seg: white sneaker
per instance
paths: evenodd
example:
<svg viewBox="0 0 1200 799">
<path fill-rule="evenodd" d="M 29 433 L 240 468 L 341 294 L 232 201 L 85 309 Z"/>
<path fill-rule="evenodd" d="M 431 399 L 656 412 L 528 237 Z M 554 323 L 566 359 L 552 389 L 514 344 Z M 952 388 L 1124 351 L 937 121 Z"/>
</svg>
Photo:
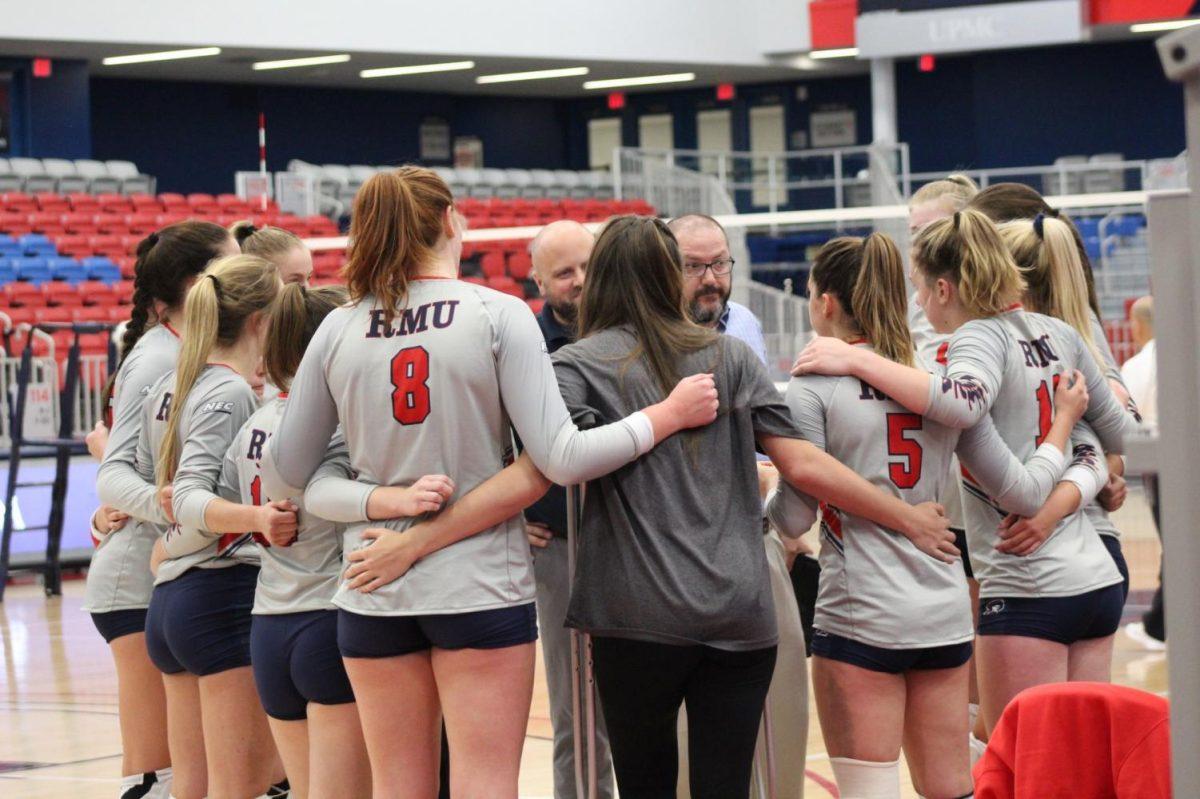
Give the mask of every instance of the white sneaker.
<svg viewBox="0 0 1200 799">
<path fill-rule="evenodd" d="M 1145 650 L 1152 651 L 1163 651 L 1167 648 L 1165 643 L 1154 638 L 1147 633 L 1142 622 L 1130 622 L 1123 627 L 1125 635 Z"/>
</svg>

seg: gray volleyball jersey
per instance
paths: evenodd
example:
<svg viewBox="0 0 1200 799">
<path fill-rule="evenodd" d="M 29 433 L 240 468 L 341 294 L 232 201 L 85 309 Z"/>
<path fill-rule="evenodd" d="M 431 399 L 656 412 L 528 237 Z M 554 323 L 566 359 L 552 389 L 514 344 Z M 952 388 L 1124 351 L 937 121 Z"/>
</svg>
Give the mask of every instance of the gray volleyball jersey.
<svg viewBox="0 0 1200 799">
<path fill-rule="evenodd" d="M 1058 376 L 1078 368 L 1084 374 L 1091 401 L 1084 416 L 1105 451 L 1122 452 L 1124 435 L 1134 429 L 1134 421 L 1116 401 L 1102 373 L 1078 333 L 1063 322 L 1015 307 L 995 317 L 968 321 L 952 336 L 945 377 L 931 379 L 927 417 L 955 427 L 971 427 L 989 413 L 1001 437 L 1018 458 L 1028 458 L 1052 423 L 1054 383 Z M 1063 519 L 1049 539 L 1034 553 L 1021 557 L 996 552 L 997 525 L 1006 514 L 969 473 L 970 465 L 964 457 L 964 503 L 972 565 L 981 584 L 981 596 L 1072 596 L 1119 582 L 1120 575 L 1084 512 L 1078 512 Z"/>
<path fill-rule="evenodd" d="M 1094 312 L 1090 314 L 1092 336 L 1104 361 L 1104 371 L 1105 377 L 1116 382 L 1128 391 L 1124 380 L 1110 347 L 1103 326 Z M 1084 513 L 1099 534 L 1119 538 L 1120 532 L 1111 519 L 1108 513 L 1097 503 L 1093 501 L 1084 506 Z M 1136 420 L 1140 420 L 1136 405 L 1131 397 L 1125 408 Z"/>
<path fill-rule="evenodd" d="M 329 314 L 307 348 L 275 436 L 269 442 L 263 465 L 264 486 L 270 496 L 298 496 L 316 470 L 339 420 L 347 441 L 352 468 L 363 484 L 407 486 L 425 474 L 447 474 L 456 481 L 456 497 L 465 495 L 512 461 L 511 423 L 539 469 L 556 483 L 583 482 L 626 464 L 645 450 L 637 426 L 629 419 L 582 433 L 574 426 L 564 404 L 537 320 L 520 299 L 458 280 L 430 279 L 410 282 L 406 306 L 389 323 L 372 296 Z M 536 588 L 521 514 L 421 559 L 401 578 L 367 595 L 343 587 L 333 601 L 340 607 L 364 615 L 409 615 L 468 612 L 523 604 L 533 600 Z M 361 530 L 372 525 L 404 530 L 416 519 L 350 524 L 345 540 L 359 547 Z"/>
<path fill-rule="evenodd" d="M 156 503 L 152 472 L 148 478 L 134 461 L 141 422 L 141 407 L 152 386 L 161 376 L 174 368 L 180 347 L 179 336 L 164 323 L 154 326 L 141 337 L 127 355 L 117 373 L 109 405 L 111 413 L 109 438 L 97 477 L 97 493 L 101 501 L 131 515 L 122 529 L 105 537 L 94 552 L 88 571 L 83 610 L 99 613 L 148 607 L 154 581 L 149 566 L 153 545 L 162 529 L 149 518 L 166 522 Z"/>
<path fill-rule="evenodd" d="M 907 538 L 872 521 L 820 503 L 821 569 L 814 624 L 819 629 L 873 646 L 889 648 L 922 648 L 961 643 L 974 637 L 970 601 L 962 562 L 943 563 L 917 549 Z M 790 381 L 786 397 L 792 416 L 806 438 L 879 488 L 912 504 L 939 501 L 951 479 L 950 464 L 959 431 L 923 419 L 854 377 L 803 376 Z"/>
<path fill-rule="evenodd" d="M 179 433 L 182 443 L 179 462 L 174 478 L 173 511 L 177 522 L 166 531 L 166 547 L 172 556 L 160 565 L 155 585 L 173 580 L 192 568 L 220 568 L 242 563 L 259 564 L 259 547 L 250 534 L 211 535 L 204 532 L 204 512 L 209 502 L 216 498 L 225 456 L 238 431 L 257 408 L 256 398 L 248 383 L 229 366 L 210 364 L 199 375 L 181 411 Z M 173 373 L 157 383 L 143 409 L 143 434 L 139 439 L 138 458 L 147 460 L 153 466 L 167 427 L 167 418 L 175 390 L 175 377 Z M 232 502 L 240 502 L 240 497 L 231 493 L 221 497 Z"/>
<path fill-rule="evenodd" d="M 254 536 L 260 545 L 261 564 L 253 611 L 257 614 L 285 614 L 332 608 L 332 600 L 340 581 L 342 544 L 340 526 L 314 515 L 305 507 L 302 496 L 290 497 L 299 507 L 297 536 L 288 547 L 273 547 L 261 536 Z M 286 402 L 287 394 L 277 394 L 275 398 L 254 413 L 237 434 L 224 459 L 219 493 L 223 496 L 232 495 L 242 504 L 260 506 L 271 500 L 284 498 L 268 496 L 263 492 L 260 463 L 266 443 L 276 431 Z M 330 443 L 327 458 L 338 459 L 345 457 L 345 442 L 339 433 Z"/>
<path fill-rule="evenodd" d="M 950 337 L 936 332 L 929 321 L 923 309 L 918 305 L 915 293 L 909 297 L 908 320 L 918 364 L 927 371 L 934 374 L 942 373 L 945 361 L 945 353 Z M 956 458 L 952 458 L 950 464 L 950 477 L 945 481 L 943 490 L 937 501 L 944 506 L 946 515 L 952 529 L 961 530 L 965 529 L 961 497 L 961 482 L 959 465 Z"/>
</svg>

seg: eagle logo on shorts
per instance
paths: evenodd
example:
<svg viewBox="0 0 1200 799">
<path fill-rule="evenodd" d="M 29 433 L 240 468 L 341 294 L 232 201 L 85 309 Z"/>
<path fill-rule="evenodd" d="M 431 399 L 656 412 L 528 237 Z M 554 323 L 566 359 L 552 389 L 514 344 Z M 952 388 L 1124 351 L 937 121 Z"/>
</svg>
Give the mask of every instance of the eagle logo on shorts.
<svg viewBox="0 0 1200 799">
<path fill-rule="evenodd" d="M 995 599 L 987 602 L 985 605 L 981 614 L 983 616 L 991 616 L 998 615 L 1004 611 L 1006 606 L 1005 600 L 1001 599 Z"/>
</svg>

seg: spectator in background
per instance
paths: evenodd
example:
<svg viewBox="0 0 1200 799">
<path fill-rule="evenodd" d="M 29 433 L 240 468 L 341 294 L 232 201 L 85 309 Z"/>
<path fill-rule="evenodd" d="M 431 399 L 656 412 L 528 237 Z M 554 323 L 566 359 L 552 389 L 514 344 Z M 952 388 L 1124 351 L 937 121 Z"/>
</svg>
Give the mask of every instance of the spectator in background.
<svg viewBox="0 0 1200 799">
<path fill-rule="evenodd" d="M 534 570 L 537 589 L 537 606 L 553 733 L 554 799 L 584 799 L 576 796 L 572 707 L 572 669 L 569 631 L 564 627 L 569 596 L 568 556 L 566 536 L 566 495 L 564 487 L 554 485 L 542 499 L 525 510 L 529 541 L 535 549 Z M 575 340 L 577 311 L 583 288 L 586 267 L 595 240 L 593 234 L 577 221 L 559 220 L 544 227 L 530 245 L 534 280 L 546 302 L 537 317 L 550 354 Z M 613 797 L 613 775 L 605 724 L 597 706 L 597 750 L 598 788 L 601 799 Z"/>
<path fill-rule="evenodd" d="M 1157 430 L 1157 400 L 1155 339 L 1152 296 L 1145 296 L 1138 299 L 1131 308 L 1131 331 L 1137 353 L 1126 361 L 1121 368 L 1121 374 L 1146 426 L 1153 430 Z M 1141 622 L 1127 623 L 1125 630 L 1127 635 L 1145 648 L 1155 650 L 1163 649 L 1166 634 L 1163 607 L 1162 573 L 1160 568 L 1159 586 L 1154 595 L 1151 606 Z M 1157 474 L 1145 474 L 1142 478 L 1146 496 L 1154 519 L 1157 533 L 1161 536 Z"/>
<path fill-rule="evenodd" d="M 808 728 L 806 647 L 800 612 L 790 572 L 794 560 L 803 571 L 811 559 L 796 556 L 810 552 L 799 540 L 785 542 L 771 529 L 764 536 L 779 639 L 777 659 L 767 702 L 774 736 L 777 797 L 795 799 L 803 795 L 805 754 Z M 768 363 L 761 323 L 746 306 L 730 301 L 733 261 L 725 229 L 708 215 L 690 214 L 675 218 L 667 225 L 675 235 L 684 261 L 684 295 L 693 321 L 745 342 L 764 364 Z M 778 478 L 773 466 L 759 460 L 760 489 L 765 496 Z M 689 796 L 686 743 L 680 747 L 682 763 L 677 797 Z M 680 737 L 686 742 L 686 714 L 681 712 Z"/>
</svg>

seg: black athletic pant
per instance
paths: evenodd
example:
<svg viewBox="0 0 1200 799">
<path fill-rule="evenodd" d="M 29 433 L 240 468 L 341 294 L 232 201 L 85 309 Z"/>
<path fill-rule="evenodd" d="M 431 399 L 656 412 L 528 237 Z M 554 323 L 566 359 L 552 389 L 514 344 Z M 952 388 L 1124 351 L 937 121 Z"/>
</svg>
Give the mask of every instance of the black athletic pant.
<svg viewBox="0 0 1200 799">
<path fill-rule="evenodd" d="M 776 646 L 738 653 L 701 646 L 678 646 L 606 637 L 593 638 L 594 670 L 609 738 L 617 784 L 622 799 L 674 799 L 678 774 L 677 722 L 680 705 L 687 702 L 690 782 L 693 799 L 744 799 L 748 796 L 757 734 L 776 659 Z"/>
<path fill-rule="evenodd" d="M 792 585 L 799 609 L 807 656 L 811 657 L 816 603 L 819 588 L 820 566 L 816 558 L 800 554 L 795 559 L 790 574 Z"/>
<path fill-rule="evenodd" d="M 1166 634 L 1163 601 L 1163 572 L 1160 560 L 1159 584 L 1153 597 L 1151 607 L 1143 617 L 1143 623 L 1146 633 L 1157 640 L 1165 642 Z M 1160 520 L 1158 479 L 1156 475 L 1144 475 L 1143 480 L 1146 495 L 1154 520 L 1157 534 L 1162 537 Z"/>
</svg>

